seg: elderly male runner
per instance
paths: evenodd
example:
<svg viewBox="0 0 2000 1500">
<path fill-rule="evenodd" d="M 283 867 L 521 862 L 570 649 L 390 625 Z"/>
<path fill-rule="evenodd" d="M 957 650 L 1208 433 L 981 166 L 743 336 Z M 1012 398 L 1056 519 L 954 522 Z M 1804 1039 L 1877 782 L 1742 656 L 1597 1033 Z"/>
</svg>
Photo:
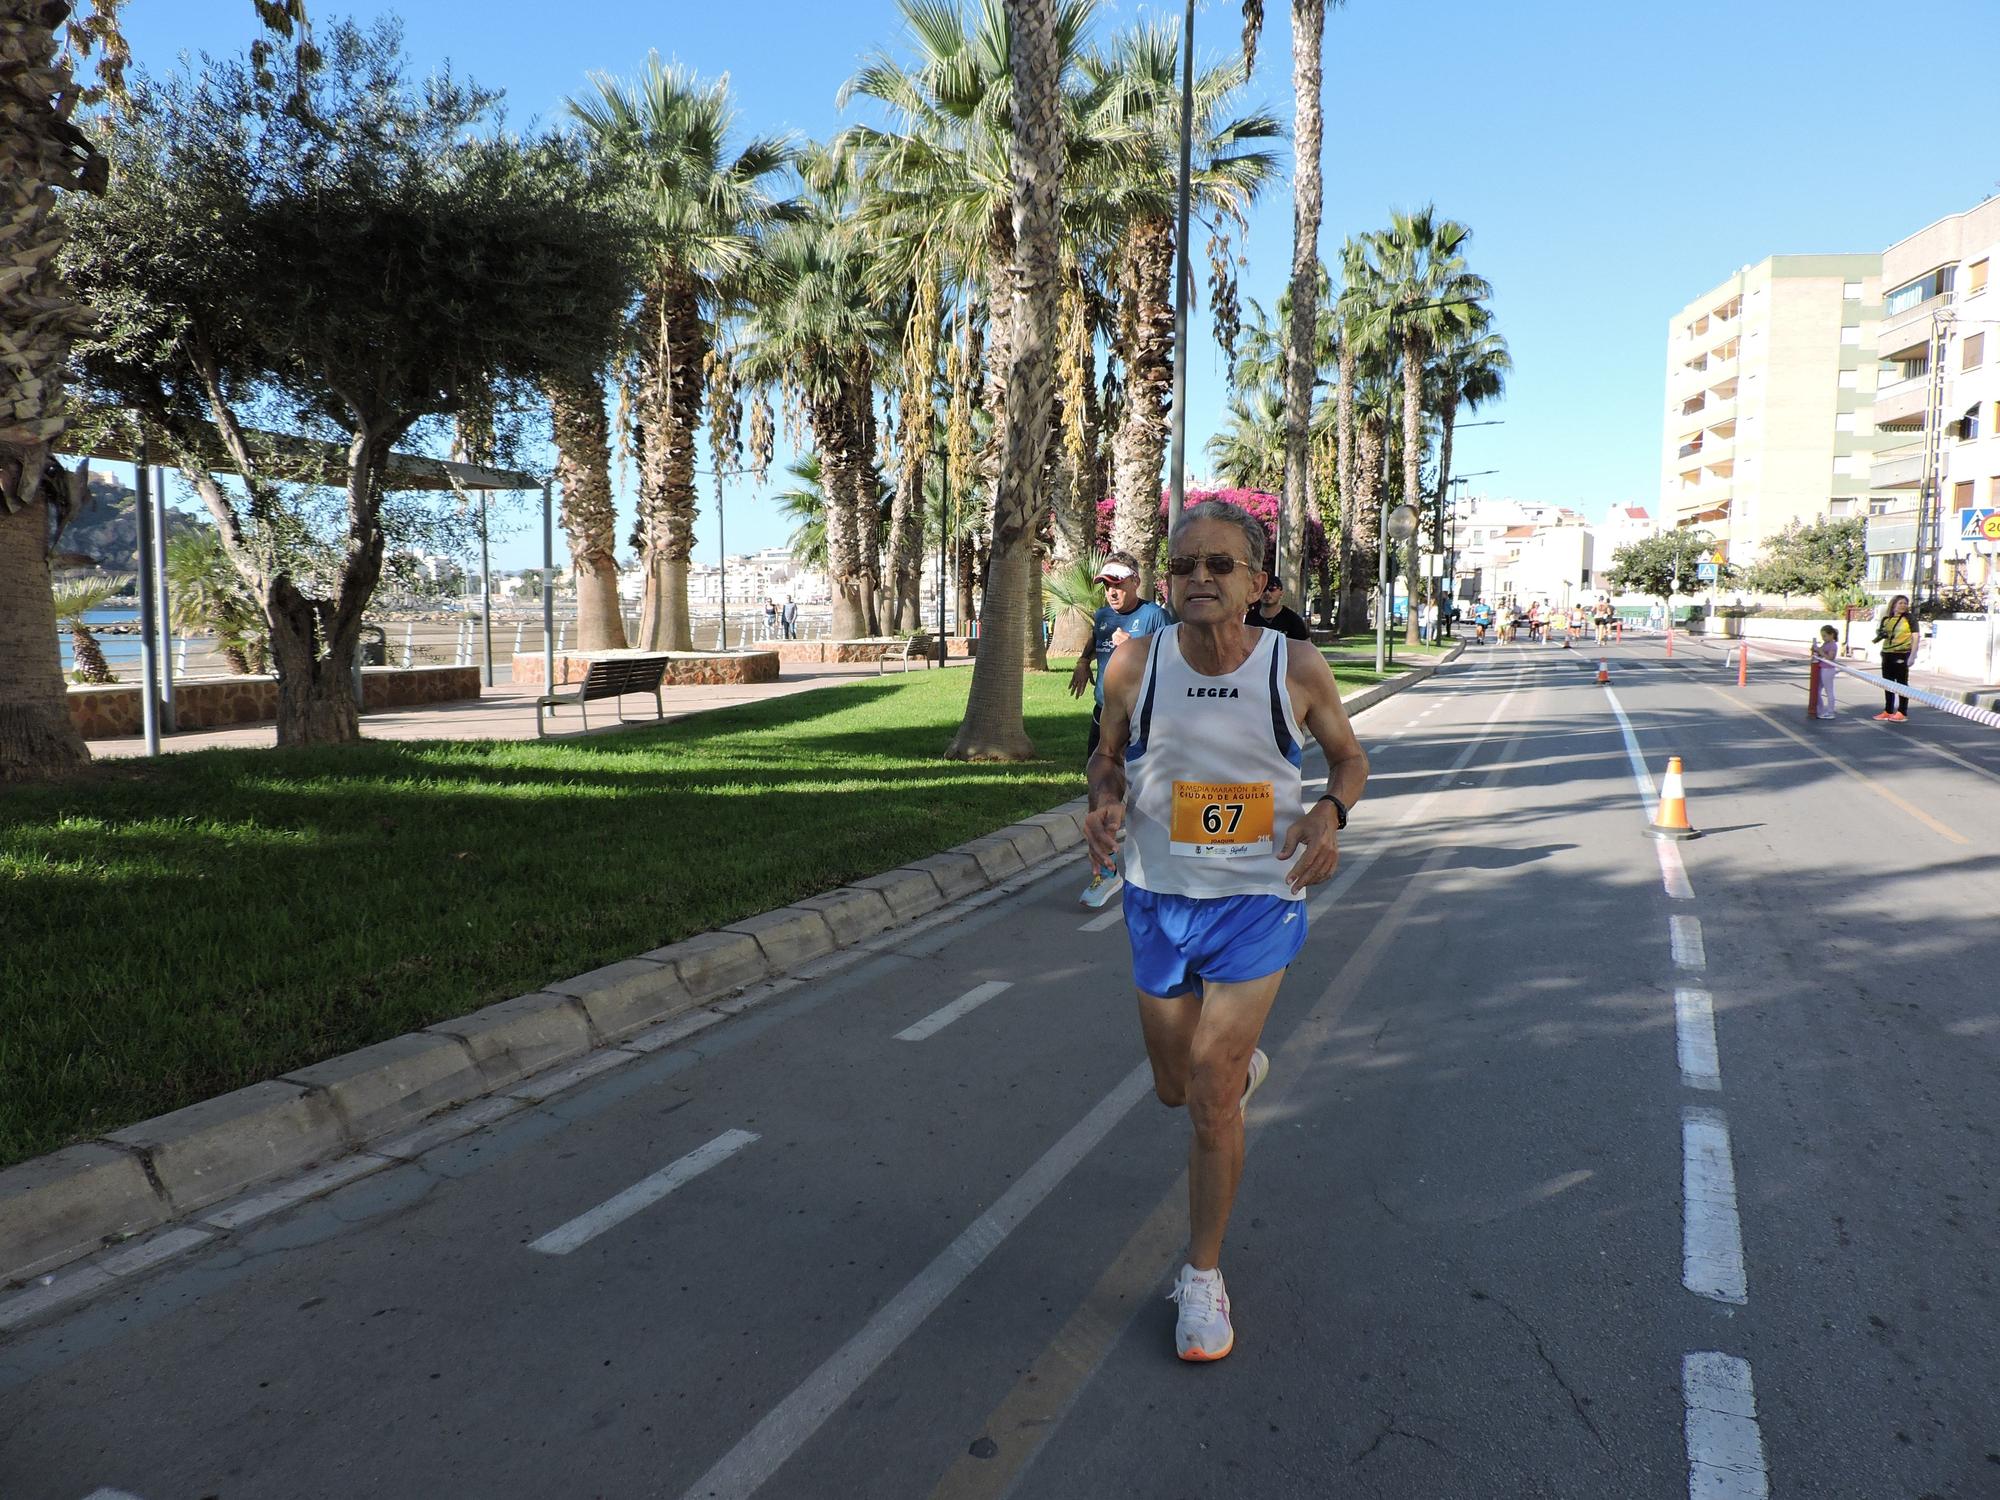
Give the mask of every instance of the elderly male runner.
<svg viewBox="0 0 2000 1500">
<path fill-rule="evenodd" d="M 1176 1281 L 1177 1351 L 1184 1361 L 1220 1360 L 1234 1347 L 1229 1304 L 1217 1263 L 1240 1176 L 1244 1146 L 1243 1108 L 1270 1066 L 1257 1043 L 1284 974 L 1307 938 L 1305 891 L 1332 875 L 1338 862 L 1338 835 L 1366 783 L 1367 760 L 1342 709 L 1335 678 L 1314 645 L 1245 624 L 1246 610 L 1263 590 L 1265 533 L 1260 522 L 1236 505 L 1209 500 L 1187 507 L 1170 541 L 1170 593 L 1179 624 L 1118 646 L 1106 668 L 1101 740 L 1090 762 L 1090 807 L 1085 825 L 1094 867 L 1109 865 L 1124 830 L 1124 902 L 1143 1032 L 1159 1099 L 1191 1114 L 1189 1253 Z M 1299 769 L 1306 732 L 1322 747 L 1330 769 L 1327 794 L 1307 808 Z"/>
</svg>

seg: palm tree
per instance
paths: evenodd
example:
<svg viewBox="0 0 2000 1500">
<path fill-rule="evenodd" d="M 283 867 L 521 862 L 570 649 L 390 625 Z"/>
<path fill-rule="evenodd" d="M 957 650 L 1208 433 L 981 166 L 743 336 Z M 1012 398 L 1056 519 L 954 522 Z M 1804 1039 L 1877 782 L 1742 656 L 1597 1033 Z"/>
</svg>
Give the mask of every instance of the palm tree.
<svg viewBox="0 0 2000 1500">
<path fill-rule="evenodd" d="M 787 551 L 801 566 L 823 570 L 828 566 L 826 496 L 821 483 L 822 465 L 817 454 L 808 453 L 786 466 L 795 483 L 771 496 L 780 512 L 794 526 L 787 539 Z"/>
<path fill-rule="evenodd" d="M 1004 443 L 1011 292 L 1006 280 L 1015 261 L 1015 182 L 1010 163 L 1013 7 L 993 0 L 898 0 L 915 58 L 908 66 L 885 53 L 872 56 L 838 94 L 842 109 L 858 96 L 872 100 L 890 115 L 889 128 L 858 124 L 843 132 L 835 146 L 866 186 L 859 211 L 866 222 L 906 249 L 910 268 L 947 265 L 982 294 L 987 314 L 982 405 L 993 420 L 994 441 L 982 454 L 981 471 L 990 488 Z M 1054 0 L 1052 21 L 1057 48 L 1058 99 L 1076 64 L 1097 0 Z M 1079 130 L 1065 132 L 1065 149 L 1086 155 L 1098 145 Z"/>
<path fill-rule="evenodd" d="M 212 633 L 232 671 L 240 675 L 267 671 L 269 651 L 268 629 L 258 605 L 243 584 L 218 535 L 207 528 L 182 532 L 174 536 L 166 548 L 167 589 L 171 629 L 181 634 Z"/>
<path fill-rule="evenodd" d="M 1109 54 L 1087 56 L 1083 67 L 1093 89 L 1087 131 L 1120 147 L 1078 191 L 1118 228 L 1124 403 L 1114 447 L 1114 547 L 1139 557 L 1145 586 L 1150 587 L 1161 522 L 1159 508 L 1173 378 L 1175 215 L 1180 130 L 1179 25 L 1164 22 L 1138 26 L 1118 37 Z M 1240 219 L 1277 170 L 1277 155 L 1266 147 L 1282 138 L 1282 125 L 1263 110 L 1226 120 L 1222 113 L 1248 76 L 1237 60 L 1198 72 L 1194 80 L 1190 212 Z"/>
<path fill-rule="evenodd" d="M 1422 430 L 1424 411 L 1422 388 L 1426 361 L 1431 351 L 1459 336 L 1475 322 L 1475 308 L 1492 295 L 1491 284 L 1467 269 L 1463 251 L 1472 231 L 1460 222 L 1438 218 L 1434 206 L 1428 205 L 1414 213 L 1394 212 L 1388 229 L 1370 236 L 1378 283 L 1396 320 L 1403 388 L 1403 498 L 1414 505 L 1420 492 L 1420 474 L 1424 449 Z M 1409 639 L 1414 644 L 1418 629 L 1414 610 L 1409 621 Z M 1415 548 L 1410 549 L 1414 581 Z"/>
<path fill-rule="evenodd" d="M 1048 572 L 1043 582 L 1044 590 L 1059 611 L 1049 649 L 1058 654 L 1072 654 L 1087 650 L 1091 639 L 1092 621 L 1095 610 L 1105 604 L 1104 587 L 1096 581 L 1107 555 L 1092 550 L 1081 554 Z"/>
<path fill-rule="evenodd" d="M 110 684 L 117 680 L 107 663 L 86 619 L 88 613 L 102 608 L 111 600 L 125 593 L 132 581 L 129 575 L 89 577 L 67 577 L 56 580 L 51 591 L 57 624 L 70 631 L 73 644 L 73 680 L 81 684 Z"/>
<path fill-rule="evenodd" d="M 627 644 L 620 602 L 616 553 L 616 514 L 610 479 L 609 426 L 601 378 L 593 374 L 549 379 L 543 383 L 557 449 L 555 476 L 562 493 L 560 519 L 567 537 L 578 596 L 577 651 L 623 649 Z"/>
<path fill-rule="evenodd" d="M 685 68 L 664 65 L 655 53 L 640 78 L 630 86 L 600 74 L 594 96 L 569 101 L 569 107 L 605 177 L 619 184 L 647 237 L 645 285 L 632 333 L 639 465 L 639 536 L 646 565 L 646 590 L 638 642 L 649 649 L 688 650 L 692 643 L 686 589 L 697 505 L 694 474 L 706 362 L 720 323 L 753 265 L 760 236 L 797 215 L 797 206 L 774 197 L 769 181 L 794 159 L 789 137 L 754 138 L 732 156 L 729 145 L 735 119 L 726 77 L 707 83 Z"/>
<path fill-rule="evenodd" d="M 40 4 L 11 6 L 0 29 L 0 263 L 17 273 L 7 290 L 0 332 L 14 393 L 0 418 L 0 782 L 62 773 L 88 760 L 87 750 L 69 715 L 57 644 L 48 549 L 50 511 L 62 509 L 62 473 L 52 458 L 66 425 L 62 380 L 72 342 L 90 328 L 91 313 L 66 292 L 56 269 L 65 237 L 55 211 L 60 192 L 102 190 L 107 166 L 70 118 L 76 95 L 69 58 L 57 53 L 65 38 L 78 58 L 97 48 L 97 83 L 85 96 L 119 93 L 127 50 L 118 27 L 118 0 L 94 0 L 87 22 L 73 20 L 71 0 L 44 0 Z M 293 40 L 304 64 L 311 60 L 311 39 L 303 0 L 252 0 L 256 16 L 274 37 Z"/>
<path fill-rule="evenodd" d="M 1012 131 L 1010 143 L 1015 251 L 1008 315 L 1008 385 L 1016 405 L 1002 426 L 1005 436 L 995 500 L 982 645 L 975 662 L 965 716 L 948 753 L 954 759 L 1027 759 L 1035 753 L 1022 719 L 1026 578 L 1041 501 L 1038 492 L 1047 451 L 1054 390 L 1054 328 L 1061 273 L 1061 211 L 1064 150 L 1061 55 L 1058 44 L 1056 0 L 1007 0 L 1012 80 Z"/>
<path fill-rule="evenodd" d="M 1320 270 L 1318 240 L 1322 217 L 1322 56 L 1327 0 L 1292 0 L 1294 122 L 1294 235 L 1289 290 L 1294 314 L 1286 350 L 1285 459 L 1284 503 L 1279 526 L 1279 551 L 1287 593 L 1303 600 L 1305 529 L 1309 483 L 1309 434 L 1313 394 L 1320 365 L 1315 346 Z M 1254 30 L 1246 26 L 1246 42 L 1254 46 Z"/>
<path fill-rule="evenodd" d="M 1505 338 L 1486 329 L 1490 318 L 1481 307 L 1473 329 L 1439 347 L 1434 367 L 1438 378 L 1437 410 L 1441 429 L 1437 475 L 1434 550 L 1443 550 L 1445 540 L 1442 531 L 1448 509 L 1454 430 L 1460 408 L 1470 412 L 1504 394 L 1506 376 L 1513 368 Z"/>
<path fill-rule="evenodd" d="M 1285 476 L 1285 397 L 1276 386 L 1258 385 L 1230 399 L 1224 425 L 1206 444 L 1217 474 L 1234 487 L 1275 491 Z"/>
<path fill-rule="evenodd" d="M 872 352 L 889 332 L 882 310 L 871 295 L 871 267 L 865 239 L 853 221 L 835 221 L 822 213 L 770 236 L 758 276 L 741 365 L 743 378 L 754 383 L 782 383 L 799 398 L 812 431 L 822 485 L 835 638 L 854 639 L 877 633 L 873 581 L 866 567 L 869 535 L 879 535 L 879 480 L 872 457 Z"/>
</svg>

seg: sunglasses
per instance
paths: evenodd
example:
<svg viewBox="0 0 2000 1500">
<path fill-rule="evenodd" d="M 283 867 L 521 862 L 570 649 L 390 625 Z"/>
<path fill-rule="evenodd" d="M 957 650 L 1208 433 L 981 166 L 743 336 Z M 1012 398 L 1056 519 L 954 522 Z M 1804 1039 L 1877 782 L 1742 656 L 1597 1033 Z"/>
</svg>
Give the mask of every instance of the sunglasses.
<svg viewBox="0 0 2000 1500">
<path fill-rule="evenodd" d="M 1230 554 L 1206 554 L 1195 556 L 1175 556 L 1170 558 L 1167 565 L 1170 573 L 1178 577 L 1192 576 L 1197 567 L 1205 563 L 1211 576 L 1218 577 L 1228 576 L 1241 564 L 1241 560 Z"/>
</svg>

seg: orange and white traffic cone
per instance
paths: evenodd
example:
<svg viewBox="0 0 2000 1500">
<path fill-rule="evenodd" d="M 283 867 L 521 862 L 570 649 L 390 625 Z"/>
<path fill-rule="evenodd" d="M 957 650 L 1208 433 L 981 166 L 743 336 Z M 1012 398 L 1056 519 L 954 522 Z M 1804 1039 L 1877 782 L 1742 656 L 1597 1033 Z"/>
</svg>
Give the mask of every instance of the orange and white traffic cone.
<svg viewBox="0 0 2000 1500">
<path fill-rule="evenodd" d="M 1599 661 L 1596 681 L 1600 684 L 1607 684 L 1611 681 L 1608 669 L 1608 663 L 1605 659 Z"/>
<path fill-rule="evenodd" d="M 1661 787 L 1659 802 L 1653 822 L 1647 827 L 1649 835 L 1657 839 L 1687 840 L 1701 836 L 1689 823 L 1683 783 L 1681 758 L 1675 756 L 1670 758 Z"/>
</svg>

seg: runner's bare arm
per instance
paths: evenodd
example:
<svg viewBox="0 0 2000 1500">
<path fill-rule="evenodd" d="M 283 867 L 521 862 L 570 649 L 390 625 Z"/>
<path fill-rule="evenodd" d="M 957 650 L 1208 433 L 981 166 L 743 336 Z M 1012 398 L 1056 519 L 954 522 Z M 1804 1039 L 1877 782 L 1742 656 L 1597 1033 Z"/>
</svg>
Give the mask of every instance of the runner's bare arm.
<svg viewBox="0 0 2000 1500">
<path fill-rule="evenodd" d="M 1100 740 L 1088 766 L 1090 810 L 1085 818 L 1085 831 L 1095 870 L 1104 871 L 1117 853 L 1117 835 L 1124 821 L 1124 800 L 1126 793 L 1125 748 L 1148 653 L 1146 637 L 1128 639 L 1115 648 L 1104 669 L 1104 703 L 1100 718 Z"/>
<path fill-rule="evenodd" d="M 1350 810 L 1364 793 L 1369 763 L 1341 703 L 1337 681 L 1318 647 L 1310 641 L 1288 641 L 1287 684 L 1300 723 L 1321 747 L 1328 764 L 1327 791 Z M 1330 878 L 1339 864 L 1339 818 L 1331 804 L 1321 799 L 1293 825 L 1277 857 L 1289 860 L 1296 851 L 1300 855 L 1287 880 L 1296 893 Z"/>
</svg>

